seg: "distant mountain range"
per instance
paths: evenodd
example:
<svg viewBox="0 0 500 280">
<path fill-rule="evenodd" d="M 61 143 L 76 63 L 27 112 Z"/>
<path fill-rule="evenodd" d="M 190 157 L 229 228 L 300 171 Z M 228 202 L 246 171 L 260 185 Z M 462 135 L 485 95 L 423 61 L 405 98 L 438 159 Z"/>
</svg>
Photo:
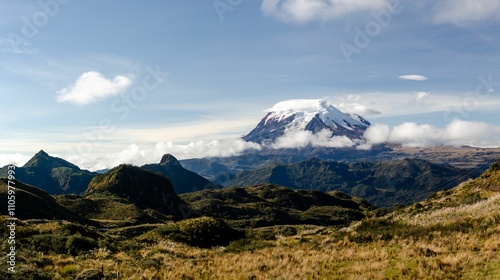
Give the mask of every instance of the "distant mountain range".
<svg viewBox="0 0 500 280">
<path fill-rule="evenodd" d="M 241 186 L 251 186 L 266 183 L 271 183 L 297 189 L 319 190 L 326 192 L 337 190 L 360 197 L 377 206 L 391 207 L 398 203 L 407 204 L 423 199 L 431 193 L 452 187 L 460 182 L 477 176 L 482 170 L 478 168 L 460 168 L 414 159 L 404 159 L 379 162 L 363 161 L 341 162 L 309 157 L 301 155 L 270 155 L 248 154 L 236 157 L 195 159 L 179 161 L 172 155 L 166 153 L 158 164 L 146 164 L 140 169 L 163 175 L 170 180 L 176 195 L 206 189 L 218 189 L 222 187 Z M 38 187 L 50 194 L 83 194 L 91 184 L 92 179 L 101 175 L 84 170 L 62 159 L 50 156 L 41 150 L 22 167 L 16 169 L 16 178 L 24 183 Z M 337 149 L 333 152 L 349 154 L 347 150 Z M 7 168 L 2 168 L 0 174 L 7 175 Z M 207 179 L 196 173 L 201 172 Z M 149 208 L 156 209 L 151 204 Z M 103 176 L 112 171 L 108 170 Z"/>
<path fill-rule="evenodd" d="M 427 161 L 415 159 L 407 159 L 391 162 L 364 162 L 344 163 L 328 161 L 314 158 L 296 163 L 271 165 L 255 170 L 239 172 L 232 176 L 219 176 L 219 183 L 227 187 L 234 186 L 244 186 L 268 183 L 280 185 L 295 189 L 319 190 L 325 192 L 340 191 L 363 198 L 374 205 L 381 207 L 391 207 L 397 204 L 409 204 L 426 198 L 430 193 L 451 188 L 468 179 L 477 177 L 480 173 L 474 169 L 461 169 L 453 167 L 434 164 Z"/>
<path fill-rule="evenodd" d="M 300 99 L 280 102 L 273 106 L 267 114 L 252 131 L 242 137 L 243 140 L 263 144 L 268 144 L 273 143 L 279 138 L 290 133 L 302 131 L 308 131 L 315 134 L 323 130 L 331 132 L 333 136 L 346 136 L 352 139 L 358 139 L 363 137 L 363 133 L 370 124 L 367 120 L 360 116 L 355 114 L 347 114 L 342 112 L 324 100 L 318 99 Z"/>
</svg>

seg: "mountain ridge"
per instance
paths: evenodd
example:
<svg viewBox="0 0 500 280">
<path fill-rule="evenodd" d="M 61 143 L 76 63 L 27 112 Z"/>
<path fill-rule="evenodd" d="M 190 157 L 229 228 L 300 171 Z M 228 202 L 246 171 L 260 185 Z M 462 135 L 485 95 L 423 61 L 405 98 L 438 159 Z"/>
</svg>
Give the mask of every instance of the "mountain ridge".
<svg viewBox="0 0 500 280">
<path fill-rule="evenodd" d="M 164 154 L 159 164 L 148 164 L 141 166 L 142 169 L 154 172 L 159 173 L 168 178 L 172 183 L 175 190 L 177 194 L 200 190 L 208 188 L 219 188 L 219 186 L 205 178 L 192 171 L 185 169 L 177 159 L 173 155 L 169 154 Z"/>
<path fill-rule="evenodd" d="M 40 150 L 25 164 L 21 167 L 16 167 L 16 179 L 30 185 L 34 185 L 51 194 L 79 194 L 85 192 L 86 189 L 91 179 L 97 174 L 89 171 L 80 169 L 79 167 L 61 158 L 51 156 L 43 150 Z M 0 177 L 7 177 L 7 167 L 0 168 Z"/>
</svg>

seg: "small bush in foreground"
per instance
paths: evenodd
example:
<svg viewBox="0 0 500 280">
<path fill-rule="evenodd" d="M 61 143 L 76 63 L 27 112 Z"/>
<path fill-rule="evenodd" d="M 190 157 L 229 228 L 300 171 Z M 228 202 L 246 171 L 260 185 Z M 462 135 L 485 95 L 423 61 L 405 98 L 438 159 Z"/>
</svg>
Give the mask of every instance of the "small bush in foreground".
<svg viewBox="0 0 500 280">
<path fill-rule="evenodd" d="M 175 241 L 182 242 L 190 245 L 204 248 L 208 248 L 216 246 L 226 246 L 230 241 L 242 238 L 244 234 L 230 227 L 222 220 L 209 217 L 201 217 L 192 219 L 181 221 L 173 225 L 170 225 L 165 228 L 159 229 L 159 233 Z"/>
</svg>

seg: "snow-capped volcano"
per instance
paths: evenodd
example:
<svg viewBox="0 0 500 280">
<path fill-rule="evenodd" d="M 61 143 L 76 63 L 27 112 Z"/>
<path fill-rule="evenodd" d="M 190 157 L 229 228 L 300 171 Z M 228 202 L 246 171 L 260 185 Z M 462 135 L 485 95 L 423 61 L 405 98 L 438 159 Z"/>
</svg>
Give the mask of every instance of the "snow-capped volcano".
<svg viewBox="0 0 500 280">
<path fill-rule="evenodd" d="M 356 114 L 347 114 L 342 112 L 326 101 L 322 99 L 295 99 L 279 102 L 269 109 L 267 114 L 252 131 L 242 137 L 246 141 L 261 143 L 273 143 L 280 137 L 290 132 L 305 131 L 309 131 L 315 134 L 325 129 L 331 131 L 333 136 L 346 136 L 352 139 L 362 138 L 364 132 L 370 124 L 367 120 Z"/>
</svg>

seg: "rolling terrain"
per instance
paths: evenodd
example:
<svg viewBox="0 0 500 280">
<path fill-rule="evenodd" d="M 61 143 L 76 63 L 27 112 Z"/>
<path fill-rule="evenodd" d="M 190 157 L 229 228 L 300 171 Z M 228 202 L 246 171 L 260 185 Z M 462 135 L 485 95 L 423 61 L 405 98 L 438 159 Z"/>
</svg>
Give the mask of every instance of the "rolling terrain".
<svg viewBox="0 0 500 280">
<path fill-rule="evenodd" d="M 294 189 L 320 190 L 324 192 L 335 191 L 340 191 L 360 197 L 379 207 L 392 207 L 398 204 L 409 204 L 426 198 L 430 193 L 451 188 L 461 182 L 479 175 L 475 169 L 461 169 L 453 167 L 434 164 L 423 160 L 413 159 L 407 159 L 391 162 L 365 162 L 343 163 L 313 159 L 290 164 L 274 165 L 251 171 L 244 171 L 237 173 L 226 181 L 220 183 L 226 186 L 243 186 L 266 183 L 271 183 L 285 186 Z"/>
<path fill-rule="evenodd" d="M 498 279 L 500 275 L 500 239 L 500 163 L 495 163 L 476 179 L 468 180 L 453 188 L 437 192 L 428 198 L 393 211 L 372 208 L 361 200 L 338 193 L 325 194 L 308 191 L 296 191 L 272 185 L 216 190 L 206 190 L 180 196 L 194 208 L 193 212 L 202 212 L 223 218 L 193 216 L 177 222 L 144 223 L 132 226 L 121 226 L 103 232 L 93 226 L 65 220 L 19 220 L 17 226 L 19 270 L 11 279 L 70 279 L 87 277 L 116 278 L 142 277 L 152 279 L 389 279 Z M 344 207 L 344 211 L 362 211 L 364 219 L 336 225 L 314 225 L 306 224 L 248 227 L 244 230 L 235 229 L 234 210 L 243 211 L 254 203 L 264 203 L 291 214 L 325 206 L 331 214 L 330 202 Z M 267 211 L 270 218 L 274 215 L 272 211 Z"/>
</svg>

